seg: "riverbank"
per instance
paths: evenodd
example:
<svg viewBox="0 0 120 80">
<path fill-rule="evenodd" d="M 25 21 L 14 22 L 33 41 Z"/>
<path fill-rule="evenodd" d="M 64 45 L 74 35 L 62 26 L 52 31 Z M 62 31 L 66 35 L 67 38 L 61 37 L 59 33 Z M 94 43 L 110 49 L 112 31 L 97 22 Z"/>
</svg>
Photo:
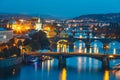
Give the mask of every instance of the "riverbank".
<svg viewBox="0 0 120 80">
<path fill-rule="evenodd" d="M 12 66 L 22 63 L 22 57 L 13 57 L 9 58 L 0 60 L 0 68 L 3 68 Z"/>
</svg>

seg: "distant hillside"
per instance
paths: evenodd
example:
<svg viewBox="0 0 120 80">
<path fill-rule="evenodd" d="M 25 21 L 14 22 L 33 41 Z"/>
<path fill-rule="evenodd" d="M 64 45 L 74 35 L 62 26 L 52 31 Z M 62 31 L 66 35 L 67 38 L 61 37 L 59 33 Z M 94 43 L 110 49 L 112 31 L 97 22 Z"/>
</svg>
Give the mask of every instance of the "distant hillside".
<svg viewBox="0 0 120 80">
<path fill-rule="evenodd" d="M 53 15 L 41 15 L 38 17 L 42 18 L 47 19 L 53 20 L 51 19 L 56 20 L 64 20 L 69 19 L 65 17 L 61 17 Z"/>
<path fill-rule="evenodd" d="M 4 13 L 0 13 L 0 19 L 9 19 L 13 17 L 15 18 L 19 18 L 28 19 L 32 17 L 33 17 L 33 16 L 25 14 L 12 14 Z"/>
<path fill-rule="evenodd" d="M 38 17 L 46 19 L 50 19 L 57 20 L 65 19 L 66 18 L 57 17 L 49 15 L 45 15 L 33 14 L 19 14 L 5 13 L 0 13 L 0 19 L 8 19 L 12 17 L 17 18 L 21 18 L 25 19 L 23 18 L 28 19 L 34 17 Z"/>
<path fill-rule="evenodd" d="M 82 15 L 78 17 L 73 18 L 73 19 L 80 20 L 91 20 L 89 19 L 94 20 L 104 22 L 120 22 L 120 13 L 111 13 L 107 14 L 92 14 L 86 15 Z"/>
</svg>

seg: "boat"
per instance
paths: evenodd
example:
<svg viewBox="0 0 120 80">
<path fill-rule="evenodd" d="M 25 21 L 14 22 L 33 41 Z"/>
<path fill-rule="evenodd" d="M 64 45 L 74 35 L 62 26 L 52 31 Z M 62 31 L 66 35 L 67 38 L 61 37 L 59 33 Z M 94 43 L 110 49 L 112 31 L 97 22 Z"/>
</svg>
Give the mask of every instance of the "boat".
<svg viewBox="0 0 120 80">
<path fill-rule="evenodd" d="M 38 61 L 44 61 L 45 60 L 43 56 L 38 56 Z"/>
<path fill-rule="evenodd" d="M 24 53 L 23 62 L 27 63 L 31 63 L 36 62 L 38 61 L 38 57 L 32 56 L 25 54 Z"/>
</svg>

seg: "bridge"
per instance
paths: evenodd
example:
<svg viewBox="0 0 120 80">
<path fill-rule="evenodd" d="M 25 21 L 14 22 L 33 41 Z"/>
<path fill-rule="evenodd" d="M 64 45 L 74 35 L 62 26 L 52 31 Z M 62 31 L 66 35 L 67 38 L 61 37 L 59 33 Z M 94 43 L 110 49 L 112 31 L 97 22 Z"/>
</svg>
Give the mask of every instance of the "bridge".
<svg viewBox="0 0 120 80">
<path fill-rule="evenodd" d="M 81 38 L 67 37 L 52 37 L 54 38 L 49 38 L 49 40 L 53 40 L 57 42 L 57 41 L 61 40 L 65 40 L 75 42 L 79 40 L 81 40 L 86 43 L 87 42 L 89 41 L 92 42 L 96 40 L 98 40 L 102 42 L 102 43 L 106 42 L 110 43 L 108 42 L 116 41 L 120 42 L 120 39 L 118 38 Z"/>
<path fill-rule="evenodd" d="M 109 61 L 112 60 L 116 59 L 120 59 L 120 54 L 97 54 L 93 53 L 95 54 L 90 53 L 86 53 L 72 52 L 41 52 L 43 53 L 39 52 L 26 52 L 30 55 L 35 56 L 50 56 L 50 57 L 58 59 L 58 65 L 61 66 L 66 66 L 66 58 L 75 57 L 88 57 L 96 59 L 102 62 L 102 69 L 109 69 Z"/>
<path fill-rule="evenodd" d="M 67 45 L 69 45 L 69 46 L 72 51 L 74 44 L 74 42 L 81 40 L 82 41 L 85 43 L 85 47 L 88 48 L 90 48 L 90 44 L 95 41 L 99 41 L 103 43 L 103 48 L 109 45 L 109 43 L 115 41 L 120 42 L 120 39 L 118 38 L 113 39 L 111 38 L 79 38 L 67 37 L 69 38 L 61 37 L 62 38 L 58 37 L 52 37 L 54 38 L 49 38 L 50 41 L 52 46 L 54 46 L 54 48 L 57 48 L 57 46 L 60 42 L 65 41 L 66 41 Z"/>
</svg>

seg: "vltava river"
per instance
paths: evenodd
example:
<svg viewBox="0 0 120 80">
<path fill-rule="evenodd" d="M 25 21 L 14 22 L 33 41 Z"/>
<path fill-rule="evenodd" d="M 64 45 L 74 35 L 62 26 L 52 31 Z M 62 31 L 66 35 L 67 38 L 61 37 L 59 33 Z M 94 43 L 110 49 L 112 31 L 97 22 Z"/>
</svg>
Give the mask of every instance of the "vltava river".
<svg viewBox="0 0 120 80">
<path fill-rule="evenodd" d="M 74 58 L 69 58 L 67 59 L 67 63 L 66 67 L 60 68 L 58 66 L 58 61 L 55 59 L 42 62 L 37 62 L 29 64 L 24 64 L 18 65 L 18 67 L 7 71 L 7 74 L 5 71 L 7 70 L 1 70 L 0 72 L 1 72 L 0 76 L 0 80 L 120 80 L 120 70 L 112 70 L 112 69 L 116 64 L 120 63 L 120 60 L 116 60 L 110 61 L 110 64 L 111 70 L 107 70 L 103 71 L 101 68 L 101 62 L 97 60 L 91 58 L 83 57 L 72 57 Z M 111 54 L 120 54 L 120 43 L 117 43 L 117 42 L 109 44 L 110 48 L 110 49 L 106 51 L 101 48 L 102 44 L 98 42 L 96 43 L 98 44 L 92 43 L 90 44 L 93 46 L 92 48 L 88 50 L 85 47 L 84 49 L 84 44 L 80 42 L 76 42 L 74 47 L 74 51 L 77 52 L 86 52 L 98 54 L 102 53 L 102 54 L 106 53 Z M 2 73 L 3 72 L 5 73 Z"/>
</svg>

